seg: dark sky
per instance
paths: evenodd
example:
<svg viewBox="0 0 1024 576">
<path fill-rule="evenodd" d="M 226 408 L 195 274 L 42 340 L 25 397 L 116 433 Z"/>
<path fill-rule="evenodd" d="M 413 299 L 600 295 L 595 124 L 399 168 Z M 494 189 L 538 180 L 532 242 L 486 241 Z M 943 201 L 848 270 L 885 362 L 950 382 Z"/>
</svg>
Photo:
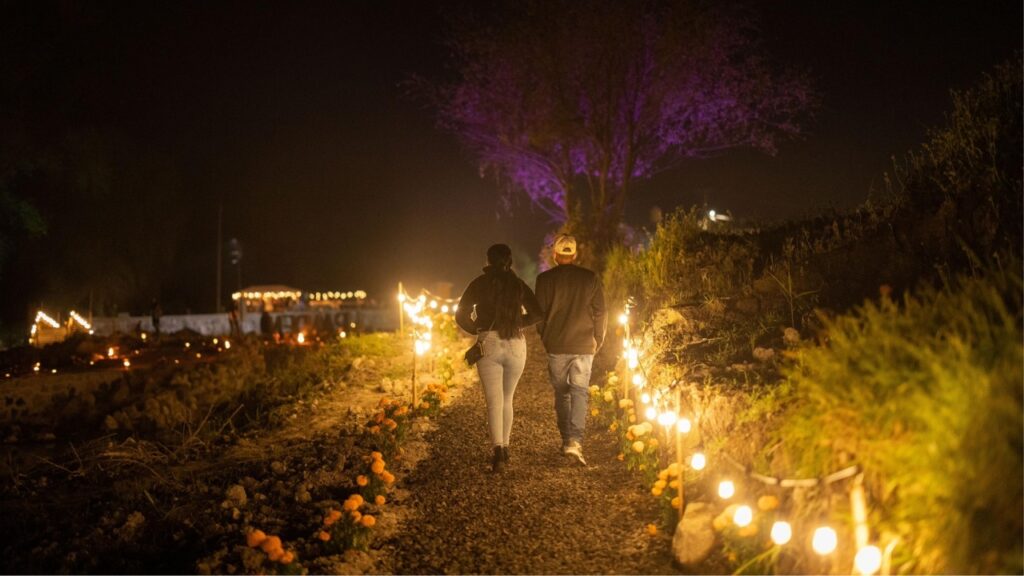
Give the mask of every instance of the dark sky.
<svg viewBox="0 0 1024 576">
<path fill-rule="evenodd" d="M 502 241 L 533 258 L 548 227 L 543 216 L 520 204 L 511 215 L 500 210 L 495 182 L 481 178 L 471 155 L 451 136 L 436 129 L 431 112 L 405 94 L 400 84 L 411 73 L 438 75 L 444 70 L 443 15 L 452 5 L 388 1 L 324 2 L 2 2 L 4 121 L 40 149 L 84 131 L 104 141 L 106 177 L 119 182 L 102 208 L 60 188 L 33 196 L 52 224 L 49 236 L 35 244 L 19 243 L 22 256 L 5 267 L 4 292 L 32 302 L 53 301 L 62 284 L 43 280 L 38 256 L 62 243 L 85 245 L 106 238 L 105 250 L 128 250 L 144 259 L 151 248 L 144 233 L 127 233 L 118 220 L 122 206 L 140 205 L 156 233 L 165 228 L 176 240 L 162 249 L 167 265 L 159 291 L 171 307 L 212 310 L 214 297 L 217 206 L 224 204 L 224 238 L 238 237 L 244 245 L 243 284 L 282 283 L 309 290 L 364 290 L 388 298 L 399 279 L 415 285 L 450 280 L 458 290 L 478 272 L 487 245 Z M 962 2 L 835 2 L 780 0 L 760 3 L 767 46 L 780 60 L 812 72 L 824 101 L 804 140 L 783 146 L 776 157 L 738 152 L 658 176 L 631 199 L 627 217 L 642 225 L 652 204 L 667 208 L 704 203 L 746 218 L 780 219 L 862 202 L 891 160 L 922 140 L 927 127 L 939 123 L 949 106 L 948 89 L 967 87 L 1022 45 L 1020 1 Z M 93 229 L 59 227 L 73 210 L 76 218 L 97 222 Z M 32 307 L 7 304 L 8 318 Z M 235 285 L 233 268 L 226 269 L 226 292 Z M 47 268 L 74 267 L 58 257 Z M 169 199 L 163 203 L 145 200 L 155 195 Z M 12 277 L 14 264 L 25 272 Z"/>
</svg>

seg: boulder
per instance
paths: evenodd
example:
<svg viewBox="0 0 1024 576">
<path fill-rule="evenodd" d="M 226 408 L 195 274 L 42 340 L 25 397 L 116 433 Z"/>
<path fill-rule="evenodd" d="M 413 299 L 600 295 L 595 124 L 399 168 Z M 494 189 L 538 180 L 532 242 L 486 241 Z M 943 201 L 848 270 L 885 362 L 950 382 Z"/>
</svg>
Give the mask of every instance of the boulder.
<svg viewBox="0 0 1024 576">
<path fill-rule="evenodd" d="M 676 561 L 683 566 L 692 566 L 705 560 L 710 554 L 715 544 L 716 536 L 712 524 L 714 516 L 710 506 L 705 503 L 692 503 L 686 507 L 685 512 L 674 533 L 672 545 L 672 552 Z"/>
</svg>

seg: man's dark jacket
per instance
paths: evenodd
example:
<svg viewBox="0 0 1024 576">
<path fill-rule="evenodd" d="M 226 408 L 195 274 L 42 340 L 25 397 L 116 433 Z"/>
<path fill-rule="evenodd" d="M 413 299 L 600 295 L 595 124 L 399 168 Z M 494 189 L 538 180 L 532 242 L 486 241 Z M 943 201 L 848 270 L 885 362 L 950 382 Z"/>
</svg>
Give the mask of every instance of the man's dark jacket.
<svg viewBox="0 0 1024 576">
<path fill-rule="evenodd" d="M 536 296 L 544 316 L 537 326 L 548 354 L 595 354 L 603 342 L 606 330 L 606 313 L 602 283 L 596 272 L 571 264 L 562 264 L 540 274 L 536 281 Z"/>
</svg>

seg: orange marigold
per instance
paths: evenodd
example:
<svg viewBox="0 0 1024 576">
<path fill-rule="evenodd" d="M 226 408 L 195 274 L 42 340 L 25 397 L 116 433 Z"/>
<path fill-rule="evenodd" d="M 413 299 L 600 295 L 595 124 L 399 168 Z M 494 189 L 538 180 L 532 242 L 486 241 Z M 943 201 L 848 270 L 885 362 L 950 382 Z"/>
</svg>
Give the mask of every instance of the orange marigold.
<svg viewBox="0 0 1024 576">
<path fill-rule="evenodd" d="M 373 451 L 371 454 L 371 458 L 374 460 L 382 460 L 383 456 L 381 452 L 377 451 Z"/>
<path fill-rule="evenodd" d="M 254 548 L 260 545 L 267 537 L 263 531 L 258 529 L 254 529 L 246 535 L 247 546 Z"/>
<path fill-rule="evenodd" d="M 318 532 L 317 537 L 319 539 L 322 541 L 326 542 L 330 540 L 331 536 L 329 532 L 322 530 Z"/>
<path fill-rule="evenodd" d="M 261 550 L 268 554 L 274 551 L 282 551 L 282 542 L 278 536 L 268 536 L 260 545 Z"/>
<path fill-rule="evenodd" d="M 623 461 L 624 459 L 624 454 L 620 452 L 621 453 L 618 453 L 616 457 L 618 461 Z"/>
<path fill-rule="evenodd" d="M 280 561 L 283 557 L 285 553 L 282 549 L 277 549 L 267 553 L 268 558 L 272 561 Z"/>
<path fill-rule="evenodd" d="M 357 523 L 361 520 L 362 516 L 362 515 L 359 511 L 355 510 L 351 512 L 350 513 L 351 517 L 353 521 Z"/>
<path fill-rule="evenodd" d="M 371 515 L 363 515 L 361 520 L 361 524 L 365 527 L 369 528 L 374 526 L 376 522 L 375 517 Z"/>
<path fill-rule="evenodd" d="M 386 498 L 382 495 L 377 495 L 374 500 L 376 505 L 381 506 L 385 504 L 386 502 Z"/>
<path fill-rule="evenodd" d="M 658 530 L 656 525 L 652 523 L 650 523 L 646 525 L 646 527 L 647 533 L 652 536 L 656 535 Z"/>
<path fill-rule="evenodd" d="M 288 564 L 292 563 L 295 559 L 295 555 L 293 551 L 286 551 L 280 560 L 281 564 Z"/>
<path fill-rule="evenodd" d="M 336 521 L 341 518 L 342 514 L 341 512 L 335 509 L 330 509 L 327 514 L 327 518 L 333 521 Z"/>
<path fill-rule="evenodd" d="M 677 496 L 672 498 L 671 502 L 671 506 L 674 508 L 679 508 L 680 506 L 681 501 L 679 497 Z"/>
<path fill-rule="evenodd" d="M 383 460 L 375 460 L 371 466 L 371 471 L 376 474 L 382 474 L 385 469 L 385 464 Z"/>
<path fill-rule="evenodd" d="M 366 486 L 369 482 L 367 476 L 363 475 L 358 475 L 356 481 L 357 485 L 361 487 Z"/>
<path fill-rule="evenodd" d="M 395 476 L 391 473 L 387 471 L 385 471 L 381 476 L 385 483 L 390 485 L 391 484 L 395 482 Z"/>
<path fill-rule="evenodd" d="M 381 431 L 380 426 L 376 425 L 374 425 L 368 429 L 369 432 L 373 434 L 377 434 Z"/>
</svg>

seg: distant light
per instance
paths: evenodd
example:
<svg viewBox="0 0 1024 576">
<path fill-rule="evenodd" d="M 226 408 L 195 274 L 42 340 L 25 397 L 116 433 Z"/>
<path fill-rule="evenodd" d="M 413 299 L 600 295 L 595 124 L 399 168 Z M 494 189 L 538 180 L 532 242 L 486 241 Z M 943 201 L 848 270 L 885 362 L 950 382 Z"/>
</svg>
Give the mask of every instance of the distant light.
<svg viewBox="0 0 1024 576">
<path fill-rule="evenodd" d="M 646 381 L 643 375 L 639 373 L 635 373 L 632 377 L 632 383 L 637 387 L 643 387 Z"/>
<path fill-rule="evenodd" d="M 229 349 L 231 348 L 231 344 L 230 341 L 226 340 L 224 342 L 224 347 L 225 349 Z"/>
<path fill-rule="evenodd" d="M 123 361 L 123 367 L 127 369 L 128 368 L 131 366 L 131 363 L 129 359 L 128 358 L 124 358 Z"/>
<path fill-rule="evenodd" d="M 219 343 L 219 339 L 215 337 L 212 341 L 213 344 L 216 345 Z"/>
<path fill-rule="evenodd" d="M 730 480 L 724 480 L 719 484 L 718 491 L 718 495 L 723 499 L 728 499 L 732 498 L 735 494 L 735 487 L 734 483 Z"/>
<path fill-rule="evenodd" d="M 645 392 L 641 396 L 641 402 L 644 404 L 649 404 L 651 400 L 650 394 Z"/>
<path fill-rule="evenodd" d="M 115 355 L 115 350 L 113 347 L 109 347 L 107 353 L 108 358 L 113 358 Z"/>
<path fill-rule="evenodd" d="M 618 320 L 621 325 L 625 326 L 629 322 L 629 318 L 627 314 L 623 313 L 618 316 Z"/>
<path fill-rule="evenodd" d="M 447 304 L 443 304 L 441 308 L 441 312 L 446 314 L 448 313 L 450 309 L 448 305 Z"/>
<path fill-rule="evenodd" d="M 753 521 L 753 511 L 748 505 L 741 505 L 736 510 L 733 516 L 733 520 L 736 525 L 740 527 L 746 527 Z"/>
<path fill-rule="evenodd" d="M 690 420 L 684 417 L 679 419 L 677 423 L 677 428 L 679 432 L 685 434 L 690 432 L 692 428 L 692 424 Z"/>
<path fill-rule="evenodd" d="M 790 541 L 792 537 L 792 527 L 787 521 L 775 521 L 772 527 L 770 533 L 772 541 L 777 545 L 784 545 Z"/>
<path fill-rule="evenodd" d="M 658 423 L 666 427 L 670 427 L 674 425 L 678 420 L 678 416 L 675 412 L 671 411 L 666 411 L 658 416 Z"/>
<path fill-rule="evenodd" d="M 406 301 L 406 295 L 403 293 L 399 293 L 397 297 L 398 301 L 398 302 L 403 303 Z"/>
<path fill-rule="evenodd" d="M 187 349 L 190 348 L 191 344 L 190 342 L 186 342 L 185 344 L 185 348 Z"/>
<path fill-rule="evenodd" d="M 297 340 L 298 344 L 304 344 L 306 340 L 305 334 L 301 332 L 297 334 Z"/>
<path fill-rule="evenodd" d="M 648 420 L 655 420 L 658 414 L 656 409 L 652 406 L 646 409 L 645 414 L 645 418 Z"/>
<path fill-rule="evenodd" d="M 57 373 L 57 369 L 55 368 L 51 370 L 51 373 L 55 374 Z"/>
<path fill-rule="evenodd" d="M 140 336 L 143 341 L 147 340 L 147 333 L 143 332 Z"/>
<path fill-rule="evenodd" d="M 826 526 L 823 526 L 816 529 L 813 535 L 812 542 L 812 546 L 815 552 L 820 555 L 828 555 L 835 551 L 837 544 L 837 535 L 834 529 Z"/>
<path fill-rule="evenodd" d="M 438 302 L 435 300 L 431 300 L 429 304 L 429 307 L 432 309 L 437 309 L 438 307 Z"/>
<path fill-rule="evenodd" d="M 712 209 L 713 210 L 709 210 L 708 214 L 708 218 L 712 221 L 715 221 L 717 215 L 716 211 Z"/>
<path fill-rule="evenodd" d="M 857 570 L 864 576 L 870 576 L 880 569 L 882 562 L 882 552 L 878 547 L 871 545 L 862 548 L 857 552 L 854 562 Z"/>
</svg>

